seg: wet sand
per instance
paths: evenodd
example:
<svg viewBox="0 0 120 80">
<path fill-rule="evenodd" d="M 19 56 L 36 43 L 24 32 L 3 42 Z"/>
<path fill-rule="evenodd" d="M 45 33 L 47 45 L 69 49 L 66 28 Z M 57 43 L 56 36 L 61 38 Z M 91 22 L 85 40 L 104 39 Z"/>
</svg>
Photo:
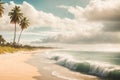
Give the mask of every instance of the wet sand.
<svg viewBox="0 0 120 80">
<path fill-rule="evenodd" d="M 39 72 L 41 75 L 42 76 L 37 76 L 33 77 L 37 79 L 35 80 L 101 80 L 101 79 L 95 76 L 83 74 L 81 73 L 72 71 L 62 66 L 60 66 L 56 64 L 55 63 L 55 62 L 50 60 L 46 58 L 46 56 L 44 52 L 42 53 L 36 52 L 38 53 L 34 54 L 32 58 L 28 61 L 26 62 L 32 65 L 37 68 Z"/>
<path fill-rule="evenodd" d="M 6 54 L 0 55 L 0 80 L 100 80 L 99 78 L 94 76 L 82 74 L 77 72 L 72 71 L 66 68 L 55 64 L 54 61 L 52 61 L 48 59 L 46 59 L 45 55 L 44 55 L 47 50 L 36 50 L 38 51 L 24 52 L 18 52 L 14 54 Z"/>
</svg>

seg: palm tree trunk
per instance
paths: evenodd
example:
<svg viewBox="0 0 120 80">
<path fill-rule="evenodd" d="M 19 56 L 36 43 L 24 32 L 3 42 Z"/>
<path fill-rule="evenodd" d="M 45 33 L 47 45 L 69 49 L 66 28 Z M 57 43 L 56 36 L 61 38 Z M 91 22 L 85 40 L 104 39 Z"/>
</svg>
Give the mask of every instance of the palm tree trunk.
<svg viewBox="0 0 120 80">
<path fill-rule="evenodd" d="M 13 45 L 15 43 L 16 37 L 16 22 L 15 25 L 15 29 L 14 34 Z"/>
<path fill-rule="evenodd" d="M 19 43 L 21 36 L 23 30 L 21 30 L 18 40 L 18 44 Z"/>
</svg>

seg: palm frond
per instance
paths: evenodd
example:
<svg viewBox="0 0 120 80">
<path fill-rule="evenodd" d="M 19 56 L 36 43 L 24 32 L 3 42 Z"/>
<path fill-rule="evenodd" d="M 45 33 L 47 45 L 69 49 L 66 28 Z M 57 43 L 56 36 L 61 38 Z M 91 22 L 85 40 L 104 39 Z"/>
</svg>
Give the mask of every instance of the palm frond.
<svg viewBox="0 0 120 80">
<path fill-rule="evenodd" d="M 19 6 L 16 6 L 11 10 L 12 11 L 7 14 L 9 15 L 11 20 L 10 23 L 20 23 L 21 18 L 23 17 L 23 13 L 21 13 L 21 10 Z"/>
<path fill-rule="evenodd" d="M 4 9 L 3 5 L 4 3 L 0 1 L 0 17 L 2 17 L 3 12 L 4 14 Z"/>
<path fill-rule="evenodd" d="M 28 19 L 25 17 L 21 20 L 21 21 L 20 25 L 22 30 L 27 28 L 28 27 L 30 23 Z"/>
</svg>

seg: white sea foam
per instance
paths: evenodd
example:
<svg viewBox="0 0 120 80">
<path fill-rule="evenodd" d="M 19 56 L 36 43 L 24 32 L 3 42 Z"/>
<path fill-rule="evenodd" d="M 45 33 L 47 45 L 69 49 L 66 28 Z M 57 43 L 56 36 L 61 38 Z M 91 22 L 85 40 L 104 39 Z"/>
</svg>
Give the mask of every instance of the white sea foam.
<svg viewBox="0 0 120 80">
<path fill-rule="evenodd" d="M 118 72 L 117 76 L 119 79 L 120 77 L 119 78 L 118 76 L 120 76 L 120 66 L 114 65 L 108 63 L 95 61 L 87 61 L 89 60 L 84 61 L 80 60 L 82 61 L 78 60 L 77 61 L 74 57 L 73 59 L 73 56 L 65 54 L 53 54 L 50 56 L 49 54 L 49 59 L 54 60 L 57 62 L 55 63 L 63 66 L 75 71 L 82 72 L 95 75 L 103 77 L 108 77 L 110 73 L 113 73 L 114 71 L 118 71 Z M 116 76 L 116 74 L 112 74 L 112 76 Z"/>
<path fill-rule="evenodd" d="M 55 71 L 53 71 L 52 74 L 53 76 L 66 80 L 78 80 L 78 79 L 77 79 L 69 77 L 64 76 L 59 73 Z M 80 80 L 84 80 L 83 79 L 79 79 Z"/>
</svg>

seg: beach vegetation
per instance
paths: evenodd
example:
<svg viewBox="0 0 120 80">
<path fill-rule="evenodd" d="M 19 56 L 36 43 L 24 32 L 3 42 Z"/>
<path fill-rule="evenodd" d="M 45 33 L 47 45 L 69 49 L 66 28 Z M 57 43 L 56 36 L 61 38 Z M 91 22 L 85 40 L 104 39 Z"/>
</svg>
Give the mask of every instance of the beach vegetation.
<svg viewBox="0 0 120 80">
<path fill-rule="evenodd" d="M 30 22 L 29 21 L 26 17 L 25 17 L 24 16 L 20 23 L 21 31 L 19 35 L 18 41 L 18 45 L 21 37 L 21 35 L 24 29 L 28 28 L 26 27 L 29 27 Z"/>
<path fill-rule="evenodd" d="M 10 23 L 15 24 L 14 33 L 13 45 L 17 44 L 16 43 L 16 40 L 15 42 L 16 38 L 16 34 L 17 26 L 16 28 L 17 24 L 19 24 L 23 16 L 23 13 L 21 13 L 21 10 L 19 6 L 16 6 L 11 10 L 12 11 L 7 14 L 9 15 L 11 20 Z"/>
<path fill-rule="evenodd" d="M 0 16 L 1 18 L 4 12 L 4 9 L 3 4 L 5 3 L 0 0 Z"/>
</svg>

